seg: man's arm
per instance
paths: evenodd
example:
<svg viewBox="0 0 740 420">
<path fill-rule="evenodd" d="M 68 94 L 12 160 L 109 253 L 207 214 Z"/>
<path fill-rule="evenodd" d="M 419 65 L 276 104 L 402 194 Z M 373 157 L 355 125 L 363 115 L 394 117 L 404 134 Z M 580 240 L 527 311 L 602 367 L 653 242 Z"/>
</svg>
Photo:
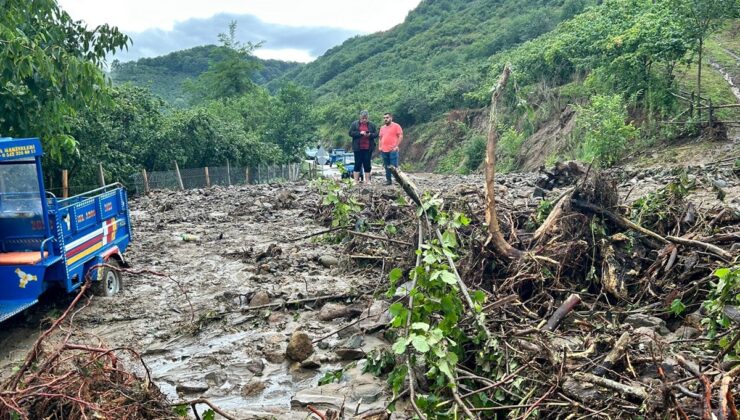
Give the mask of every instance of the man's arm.
<svg viewBox="0 0 740 420">
<path fill-rule="evenodd" d="M 398 130 L 399 132 L 398 137 L 398 141 L 396 145 L 396 149 L 397 151 L 403 139 L 403 131 L 399 124 Z"/>
</svg>

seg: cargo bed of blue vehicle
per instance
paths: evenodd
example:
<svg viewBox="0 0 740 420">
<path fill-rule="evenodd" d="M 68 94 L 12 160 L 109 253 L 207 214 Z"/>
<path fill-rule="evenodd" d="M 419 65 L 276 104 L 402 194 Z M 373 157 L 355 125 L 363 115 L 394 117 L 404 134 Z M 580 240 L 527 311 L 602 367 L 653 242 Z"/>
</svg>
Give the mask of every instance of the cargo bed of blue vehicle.
<svg viewBox="0 0 740 420">
<path fill-rule="evenodd" d="M 39 302 L 36 298 L 32 300 L 9 300 L 11 301 L 4 300 L 0 300 L 0 322 L 4 321 Z"/>
</svg>

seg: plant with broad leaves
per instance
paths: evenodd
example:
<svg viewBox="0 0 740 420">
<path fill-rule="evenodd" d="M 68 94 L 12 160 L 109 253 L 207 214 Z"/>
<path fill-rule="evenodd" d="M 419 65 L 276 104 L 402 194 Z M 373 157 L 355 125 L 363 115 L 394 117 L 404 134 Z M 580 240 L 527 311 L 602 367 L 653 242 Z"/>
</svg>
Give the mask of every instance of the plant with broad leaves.
<svg viewBox="0 0 740 420">
<path fill-rule="evenodd" d="M 319 179 L 316 184 L 319 190 L 323 195 L 322 204 L 332 206 L 332 227 L 346 226 L 350 224 L 355 216 L 361 209 L 359 202 L 348 194 L 348 191 L 352 185 L 351 180 L 345 180 L 339 181 L 331 179 Z"/>
<path fill-rule="evenodd" d="M 400 333 L 391 350 L 398 355 L 404 355 L 409 358 L 411 366 L 423 366 L 429 381 L 430 395 L 417 395 L 417 405 L 431 417 L 445 416 L 451 408 L 436 405 L 437 398 L 456 386 L 456 367 L 464 353 L 463 346 L 471 342 L 482 343 L 483 334 L 479 332 L 471 337 L 460 327 L 460 320 L 470 315 L 462 302 L 456 274 L 449 265 L 448 258 L 456 259 L 460 245 L 457 230 L 471 222 L 463 213 L 448 213 L 442 210 L 443 202 L 437 197 L 425 195 L 418 213 L 428 215 L 431 222 L 442 230 L 441 239 L 435 238 L 423 243 L 417 252 L 421 264 L 406 274 L 413 282 L 413 287 L 406 291 L 410 297 L 411 306 L 396 302 L 390 306 L 391 326 Z M 388 377 L 395 394 L 401 392 L 408 376 L 413 373 L 409 372 L 405 364 L 398 364 Z M 389 272 L 390 285 L 389 297 L 397 292 L 398 284 L 404 277 L 404 272 L 397 267 Z M 472 292 L 476 318 L 482 316 L 482 306 L 485 301 L 485 294 L 481 291 Z M 482 351 L 479 360 L 485 365 L 491 366 L 491 355 Z"/>
<path fill-rule="evenodd" d="M 740 324 L 737 318 L 740 311 L 740 265 L 717 269 L 714 274 L 718 281 L 711 283 L 713 287 L 708 295 L 708 299 L 703 303 L 707 316 L 701 322 L 708 327 L 708 338 L 714 338 L 721 332 L 732 328 L 734 324 Z M 734 337 L 730 335 L 724 335 L 714 343 L 727 352 L 727 358 L 734 360 L 740 359 L 740 340 L 734 344 L 734 348 L 728 349 Z"/>
</svg>

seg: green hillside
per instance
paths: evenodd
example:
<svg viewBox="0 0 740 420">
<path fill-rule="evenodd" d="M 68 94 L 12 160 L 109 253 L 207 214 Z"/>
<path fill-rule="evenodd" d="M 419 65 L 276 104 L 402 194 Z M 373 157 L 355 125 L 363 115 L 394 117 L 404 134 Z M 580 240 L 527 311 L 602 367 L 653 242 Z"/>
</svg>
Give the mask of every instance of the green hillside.
<svg viewBox="0 0 740 420">
<path fill-rule="evenodd" d="M 740 12 L 737 0 L 690 1 L 684 0 L 543 0 L 528 2 L 512 0 L 424 0 L 403 23 L 387 31 L 353 38 L 332 49 L 313 62 L 289 72 L 267 86 L 291 80 L 315 90 L 321 141 L 336 145 L 347 144 L 346 127 L 360 109 L 369 109 L 376 122 L 382 113 L 390 111 L 407 130 L 406 168 L 472 171 L 480 161 L 481 141 L 490 91 L 506 62 L 513 64 L 514 76 L 501 110 L 501 130 L 513 140 L 508 146 L 508 168 L 531 167 L 559 157 L 576 157 L 602 160 L 606 166 L 617 162 L 630 143 L 639 138 L 648 142 L 683 134 L 655 123 L 682 111 L 673 93 L 684 87 L 677 70 L 697 62 L 699 39 L 705 39 L 724 23 L 733 22 Z M 566 131 L 555 130 L 560 144 L 537 149 L 538 158 L 524 166 L 518 154 L 526 140 L 562 117 L 564 111 L 574 121 Z M 703 89 L 702 95 L 727 97 L 730 88 L 719 86 L 728 92 Z M 593 121 L 575 121 L 577 115 L 593 115 Z M 599 143 L 613 134 L 617 137 L 608 146 Z M 585 136 L 586 130 L 596 134 Z"/>
<path fill-rule="evenodd" d="M 212 44 L 174 52 L 163 56 L 151 58 L 144 58 L 134 61 L 123 63 L 116 61 L 112 62 L 110 75 L 115 84 L 120 84 L 130 82 L 137 86 L 146 87 L 172 105 L 182 107 L 187 105 L 187 95 L 183 90 L 183 82 L 189 79 L 194 79 L 208 70 L 211 63 L 218 60 L 219 47 Z M 290 71 L 301 67 L 302 63 L 288 62 L 277 60 L 263 60 L 252 56 L 248 59 L 257 61 L 261 66 L 252 76 L 253 81 L 259 85 L 264 85 Z"/>
<path fill-rule="evenodd" d="M 440 1 L 424 1 L 408 15 L 404 22 L 388 31 L 353 38 L 330 50 L 317 60 L 287 73 L 282 79 L 288 79 L 315 89 L 319 104 L 324 104 L 322 118 L 326 125 L 323 136 L 339 142 L 348 120 L 361 108 L 368 108 L 375 115 L 389 110 L 395 113 L 397 121 L 406 126 L 430 121 L 442 113 L 456 108 L 482 106 L 481 101 L 469 101 L 464 94 L 478 88 L 486 73 L 488 59 L 493 54 L 513 47 L 550 31 L 561 21 L 574 15 L 590 3 L 585 0 L 544 0 L 526 2 L 512 0 L 444 0 Z"/>
</svg>

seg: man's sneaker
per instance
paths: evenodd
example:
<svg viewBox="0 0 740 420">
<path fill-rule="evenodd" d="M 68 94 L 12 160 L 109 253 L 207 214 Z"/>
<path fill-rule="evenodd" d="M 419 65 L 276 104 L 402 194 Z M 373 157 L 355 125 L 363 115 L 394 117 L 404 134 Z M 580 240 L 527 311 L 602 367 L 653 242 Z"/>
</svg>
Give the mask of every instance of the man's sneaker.
<svg viewBox="0 0 740 420">
<path fill-rule="evenodd" d="M 392 181 L 388 180 L 385 182 L 386 187 L 387 186 L 392 185 Z"/>
</svg>

